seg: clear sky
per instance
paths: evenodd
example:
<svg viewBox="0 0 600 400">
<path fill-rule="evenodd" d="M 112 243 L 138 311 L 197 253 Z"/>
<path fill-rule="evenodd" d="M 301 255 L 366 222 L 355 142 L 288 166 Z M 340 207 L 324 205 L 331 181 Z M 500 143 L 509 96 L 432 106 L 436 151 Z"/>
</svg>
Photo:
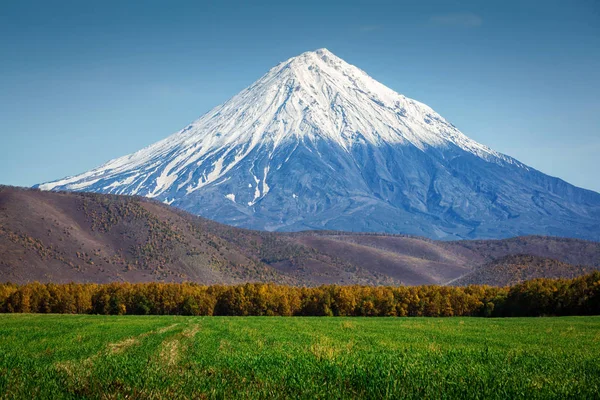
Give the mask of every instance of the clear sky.
<svg viewBox="0 0 600 400">
<path fill-rule="evenodd" d="M 246 1 L 17 1 L 2 1 L 0 11 L 0 184 L 29 185 L 83 172 L 113 158 L 133 152 L 171 134 L 246 87 L 279 62 L 303 52 L 324 47 L 400 93 L 426 103 L 470 137 L 553 176 L 557 176 L 579 186 L 600 191 L 600 2 L 593 0 L 551 1 L 449 1 Z"/>
</svg>

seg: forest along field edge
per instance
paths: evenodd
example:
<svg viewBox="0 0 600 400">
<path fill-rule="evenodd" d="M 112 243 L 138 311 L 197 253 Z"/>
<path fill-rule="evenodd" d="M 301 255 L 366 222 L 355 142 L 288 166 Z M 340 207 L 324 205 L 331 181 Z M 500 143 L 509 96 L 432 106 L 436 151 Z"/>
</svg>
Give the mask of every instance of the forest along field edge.
<svg viewBox="0 0 600 400">
<path fill-rule="evenodd" d="M 514 318 L 307 318 L 59 315 L 0 314 L 0 397 L 5 398 L 98 398 L 390 398 L 493 398 L 499 399 L 596 398 L 600 387 L 600 335 L 600 317 Z"/>
<path fill-rule="evenodd" d="M 0 284 L 0 313 L 53 313 L 123 315 L 123 314 L 254 316 L 476 316 L 490 317 L 600 315 L 600 271 L 585 276 L 571 279 L 535 279 L 509 287 L 476 286 L 458 287 L 428 285 L 389 287 L 325 285 L 311 288 L 258 283 L 229 286 L 218 285 L 206 286 L 191 283 L 171 284 L 158 283 L 62 284 Z"/>
</svg>

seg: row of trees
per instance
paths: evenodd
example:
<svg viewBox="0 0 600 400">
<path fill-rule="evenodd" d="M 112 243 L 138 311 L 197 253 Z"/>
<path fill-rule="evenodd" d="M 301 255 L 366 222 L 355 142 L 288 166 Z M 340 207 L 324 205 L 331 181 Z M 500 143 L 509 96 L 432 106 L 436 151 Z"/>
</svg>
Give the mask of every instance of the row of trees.
<svg viewBox="0 0 600 400">
<path fill-rule="evenodd" d="M 465 287 L 433 286 L 391 287 L 347 286 L 329 285 L 311 288 L 255 283 L 232 286 L 204 286 L 191 283 L 175 284 L 153 283 L 134 284 L 126 283 L 94 284 L 51 284 L 31 283 L 26 285 L 0 284 L 0 312 L 17 313 L 77 313 L 121 315 L 128 314 L 191 315 L 274 316 L 504 316 L 579 315 L 600 314 L 600 271 L 574 279 L 536 279 L 506 288 L 473 285 Z"/>
</svg>

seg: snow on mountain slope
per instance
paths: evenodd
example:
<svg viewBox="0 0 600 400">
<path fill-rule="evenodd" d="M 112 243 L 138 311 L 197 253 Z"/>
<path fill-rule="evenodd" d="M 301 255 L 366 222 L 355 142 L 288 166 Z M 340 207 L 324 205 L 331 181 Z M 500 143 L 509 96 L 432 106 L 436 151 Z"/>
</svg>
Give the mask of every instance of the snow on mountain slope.
<svg viewBox="0 0 600 400">
<path fill-rule="evenodd" d="M 547 176 L 470 139 L 426 105 L 396 93 L 325 49 L 302 54 L 279 64 L 249 87 L 178 132 L 157 143 L 130 155 L 118 158 L 86 173 L 40 185 L 43 190 L 71 190 L 148 196 L 207 217 L 235 225 L 270 230 L 333 229 L 400 232 L 439 238 L 464 237 L 502 237 L 527 233 L 550 234 L 600 239 L 600 195 Z"/>
</svg>

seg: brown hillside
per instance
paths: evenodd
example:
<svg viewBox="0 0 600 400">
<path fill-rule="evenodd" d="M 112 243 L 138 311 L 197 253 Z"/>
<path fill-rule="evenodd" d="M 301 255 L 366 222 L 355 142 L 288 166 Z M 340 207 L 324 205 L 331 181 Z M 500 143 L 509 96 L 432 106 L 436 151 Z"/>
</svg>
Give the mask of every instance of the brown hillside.
<svg viewBox="0 0 600 400">
<path fill-rule="evenodd" d="M 493 261 L 477 268 L 470 273 L 456 280 L 452 284 L 457 286 L 468 285 L 483 285 L 506 286 L 514 285 L 531 279 L 540 278 L 574 278 L 592 272 L 595 267 L 585 266 L 576 266 L 556 260 L 552 259 L 528 255 L 510 255 Z"/>
<path fill-rule="evenodd" d="M 321 254 L 282 235 L 233 228 L 196 217 L 145 198 L 84 193 L 60 193 L 2 187 L 0 193 L 0 280 L 17 282 L 42 281 L 62 282 L 157 281 L 173 282 L 192 281 L 207 283 L 236 283 L 250 281 L 265 281 L 302 285 L 344 282 L 366 284 L 397 283 L 393 279 L 338 260 L 326 254 Z"/>
<path fill-rule="evenodd" d="M 158 281 L 171 282 L 192 281 L 209 284 L 219 283 L 228 284 L 251 281 L 280 283 L 296 285 L 342 284 L 391 285 L 446 284 L 479 270 L 482 265 L 511 254 L 529 254 L 592 267 L 600 267 L 600 244 L 586 241 L 543 237 L 526 237 L 495 241 L 438 242 L 427 239 L 397 235 L 361 234 L 334 232 L 271 233 L 235 228 L 192 215 L 146 198 L 85 193 L 44 192 L 36 190 L 0 186 L 0 281 L 27 282 L 97 282 L 124 281 L 135 282 Z M 509 278 L 494 271 L 491 281 L 502 285 Z"/>
</svg>

